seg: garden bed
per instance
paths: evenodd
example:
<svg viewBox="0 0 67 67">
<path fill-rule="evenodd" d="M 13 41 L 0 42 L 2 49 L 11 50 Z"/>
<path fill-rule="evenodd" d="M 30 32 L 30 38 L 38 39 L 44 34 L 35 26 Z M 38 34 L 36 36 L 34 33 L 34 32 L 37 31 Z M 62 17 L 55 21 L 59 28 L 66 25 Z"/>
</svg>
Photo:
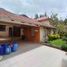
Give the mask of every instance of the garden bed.
<svg viewBox="0 0 67 67">
<path fill-rule="evenodd" d="M 59 47 L 59 49 L 62 45 L 66 44 L 66 41 L 65 41 L 61 39 L 56 39 L 58 40 L 49 41 L 49 43 L 53 46 Z"/>
<path fill-rule="evenodd" d="M 55 40 L 49 41 L 50 46 L 57 48 L 62 50 L 67 51 L 67 46 L 66 41 L 65 41 L 61 39 L 57 39 Z"/>
<path fill-rule="evenodd" d="M 46 43 L 41 43 L 44 45 L 55 48 L 65 51 L 67 51 L 67 46 L 66 41 L 65 41 L 61 39 L 57 39 L 55 40 L 49 41 Z"/>
</svg>

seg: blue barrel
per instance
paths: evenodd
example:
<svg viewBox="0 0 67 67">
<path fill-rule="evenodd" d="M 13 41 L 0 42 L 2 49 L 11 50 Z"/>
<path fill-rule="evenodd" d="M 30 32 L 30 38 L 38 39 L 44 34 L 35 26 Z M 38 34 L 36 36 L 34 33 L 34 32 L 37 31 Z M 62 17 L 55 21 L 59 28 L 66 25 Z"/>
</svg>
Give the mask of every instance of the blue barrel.
<svg viewBox="0 0 67 67">
<path fill-rule="evenodd" d="M 6 54 L 10 54 L 11 52 L 11 46 L 10 48 L 9 44 L 5 43 L 6 44 L 2 44 L 3 51 L 4 55 Z"/>
<path fill-rule="evenodd" d="M 10 46 L 6 46 L 5 51 L 4 50 L 5 54 L 10 54 L 11 52 L 11 47 Z"/>
<path fill-rule="evenodd" d="M 2 46 L 0 44 L 0 55 L 4 55 L 4 51 Z"/>
<path fill-rule="evenodd" d="M 14 42 L 12 45 L 11 50 L 13 52 L 15 52 L 18 48 L 19 47 L 18 43 Z"/>
</svg>

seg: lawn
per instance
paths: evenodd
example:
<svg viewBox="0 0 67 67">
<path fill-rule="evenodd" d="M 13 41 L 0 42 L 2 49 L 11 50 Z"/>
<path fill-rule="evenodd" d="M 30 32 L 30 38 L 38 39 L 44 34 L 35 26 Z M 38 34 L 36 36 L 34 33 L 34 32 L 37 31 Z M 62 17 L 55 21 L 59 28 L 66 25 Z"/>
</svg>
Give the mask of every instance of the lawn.
<svg viewBox="0 0 67 67">
<path fill-rule="evenodd" d="M 66 41 L 65 41 L 61 39 L 56 39 L 58 40 L 49 41 L 49 43 L 53 46 L 60 48 L 61 46 L 66 44 Z"/>
</svg>

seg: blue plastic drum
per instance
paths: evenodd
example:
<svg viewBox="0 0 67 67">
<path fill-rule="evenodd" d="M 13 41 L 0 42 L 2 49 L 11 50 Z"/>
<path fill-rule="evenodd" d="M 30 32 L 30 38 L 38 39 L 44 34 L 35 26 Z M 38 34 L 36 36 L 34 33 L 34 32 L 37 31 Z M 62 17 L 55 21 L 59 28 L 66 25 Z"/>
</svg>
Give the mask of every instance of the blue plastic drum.
<svg viewBox="0 0 67 67">
<path fill-rule="evenodd" d="M 11 51 L 14 52 L 18 49 L 19 46 L 18 43 L 13 42 L 15 43 L 12 44 Z"/>
<path fill-rule="evenodd" d="M 2 45 L 3 51 L 4 56 L 6 54 L 10 54 L 11 52 L 11 46 L 10 48 L 9 44 L 4 44 Z"/>
<path fill-rule="evenodd" d="M 5 52 L 4 50 L 5 54 L 10 54 L 11 52 L 11 47 L 10 46 L 6 46 L 5 48 Z"/>
<path fill-rule="evenodd" d="M 4 55 L 4 51 L 2 46 L 0 44 L 0 55 Z"/>
</svg>

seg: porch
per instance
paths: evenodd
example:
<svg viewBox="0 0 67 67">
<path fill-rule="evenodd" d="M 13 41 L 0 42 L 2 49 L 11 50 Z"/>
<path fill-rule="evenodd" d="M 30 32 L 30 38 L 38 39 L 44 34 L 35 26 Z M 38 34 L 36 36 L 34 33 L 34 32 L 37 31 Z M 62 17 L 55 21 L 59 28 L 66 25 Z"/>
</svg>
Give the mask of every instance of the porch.
<svg viewBox="0 0 67 67">
<path fill-rule="evenodd" d="M 5 23 L 7 24 L 3 23 L 5 24 L 0 24 L 0 43 L 3 42 L 7 42 L 15 40 L 21 40 L 22 38 L 23 41 L 34 42 L 40 42 L 40 34 L 39 27 L 35 25 L 36 26 L 29 24 L 30 25 L 20 24 L 11 24 Z M 2 28 L 3 28 L 3 29 L 2 30 Z"/>
</svg>

